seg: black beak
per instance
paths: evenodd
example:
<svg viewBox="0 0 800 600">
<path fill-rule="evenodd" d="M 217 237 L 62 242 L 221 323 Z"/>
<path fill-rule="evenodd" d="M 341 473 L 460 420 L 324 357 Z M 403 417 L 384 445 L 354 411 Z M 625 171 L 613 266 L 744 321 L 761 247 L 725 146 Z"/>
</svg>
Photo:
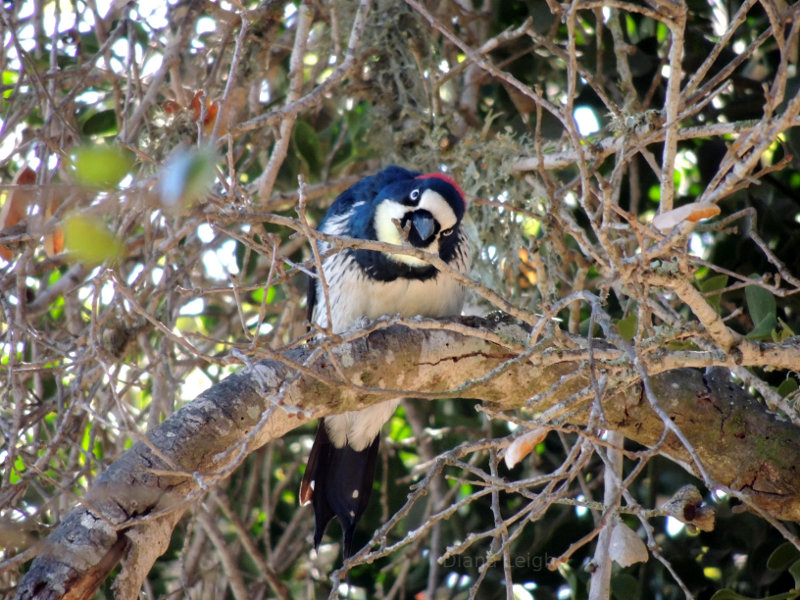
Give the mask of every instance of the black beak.
<svg viewBox="0 0 800 600">
<path fill-rule="evenodd" d="M 419 239 L 422 243 L 423 247 L 435 231 L 435 221 L 431 215 L 419 211 L 412 214 L 411 220 L 413 229 L 415 230 Z"/>
</svg>

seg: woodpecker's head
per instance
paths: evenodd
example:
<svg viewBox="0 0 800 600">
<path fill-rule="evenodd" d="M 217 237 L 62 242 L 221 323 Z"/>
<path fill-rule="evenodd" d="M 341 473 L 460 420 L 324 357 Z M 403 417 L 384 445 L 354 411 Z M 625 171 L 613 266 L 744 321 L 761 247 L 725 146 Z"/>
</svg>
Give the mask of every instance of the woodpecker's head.
<svg viewBox="0 0 800 600">
<path fill-rule="evenodd" d="M 338 196 L 318 228 L 325 233 L 383 242 L 403 248 L 411 247 L 435 254 L 459 270 L 468 270 L 469 258 L 469 243 L 461 225 L 467 206 L 462 191 L 450 176 L 440 173 L 423 174 L 395 166 L 389 166 L 372 176 L 364 178 Z M 349 252 L 362 272 L 373 280 L 392 281 L 398 278 L 425 280 L 436 276 L 438 270 L 424 260 L 401 252 L 382 252 L 365 249 L 356 249 Z"/>
<path fill-rule="evenodd" d="M 418 175 L 405 172 L 412 176 L 399 178 L 386 184 L 374 197 L 374 209 L 371 223 L 375 240 L 399 246 L 409 245 L 438 255 L 447 261 L 461 235 L 460 227 L 466 207 L 462 191 L 450 176 L 440 173 Z M 404 254 L 386 253 L 388 259 L 413 268 L 429 267 L 428 263 L 419 258 Z"/>
</svg>

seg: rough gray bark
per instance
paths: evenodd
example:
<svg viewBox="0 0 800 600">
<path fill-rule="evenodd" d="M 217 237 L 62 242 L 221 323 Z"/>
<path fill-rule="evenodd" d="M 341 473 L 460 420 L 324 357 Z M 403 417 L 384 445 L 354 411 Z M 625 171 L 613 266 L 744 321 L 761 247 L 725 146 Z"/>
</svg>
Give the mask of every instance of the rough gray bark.
<svg viewBox="0 0 800 600">
<path fill-rule="evenodd" d="M 605 427 L 648 446 L 660 441 L 665 425 L 632 375 L 626 375 L 621 352 L 607 348 L 589 353 L 579 340 L 566 339 L 519 359 L 526 333 L 500 321 L 465 319 L 452 324 L 421 322 L 419 328 L 399 325 L 374 326 L 369 333 L 344 342 L 327 353 L 309 346 L 288 351 L 278 360 L 265 360 L 249 366 L 209 389 L 164 422 L 107 469 L 77 506 L 45 541 L 16 594 L 19 599 L 89 598 L 120 560 L 123 568 L 115 583 L 119 598 L 135 598 L 154 561 L 166 548 L 172 529 L 191 503 L 236 467 L 249 453 L 311 419 L 376 402 L 389 390 L 405 390 L 414 396 L 435 397 L 436 393 L 481 399 L 495 408 L 510 409 L 522 406 L 535 396 L 535 411 L 562 408 L 563 422 L 585 425 L 593 399 L 577 393 L 591 383 L 589 359 L 596 373 L 614 374 L 631 385 L 617 385 L 601 399 Z M 662 451 L 698 472 L 696 461 L 700 461 L 710 484 L 724 486 L 746 497 L 753 507 L 775 518 L 800 521 L 800 430 L 775 416 L 729 380 L 726 369 L 675 369 L 650 377 L 651 398 L 682 432 L 690 450 L 671 433 L 661 440 Z M 331 385 L 339 379 L 338 373 L 346 373 L 350 384 Z"/>
</svg>

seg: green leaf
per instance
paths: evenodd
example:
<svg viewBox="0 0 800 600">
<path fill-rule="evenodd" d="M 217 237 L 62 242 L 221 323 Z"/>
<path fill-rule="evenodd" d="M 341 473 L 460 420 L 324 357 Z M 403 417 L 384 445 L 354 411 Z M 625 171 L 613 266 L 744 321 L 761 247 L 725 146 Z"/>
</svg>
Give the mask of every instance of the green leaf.
<svg viewBox="0 0 800 600">
<path fill-rule="evenodd" d="M 80 47 L 84 56 L 92 56 L 99 52 L 100 46 L 97 36 L 94 30 L 92 30 L 85 33 L 82 33 L 80 37 Z"/>
<path fill-rule="evenodd" d="M 697 283 L 699 290 L 705 294 L 717 291 L 726 287 L 728 283 L 728 275 L 722 274 L 709 277 Z M 719 313 L 722 294 L 714 294 L 706 297 L 707 302 Z"/>
<path fill-rule="evenodd" d="M 15 459 L 13 467 L 10 474 L 9 479 L 10 483 L 14 484 L 20 481 L 20 476 L 25 470 L 25 465 L 22 456 L 18 454 Z"/>
<path fill-rule="evenodd" d="M 636 314 L 629 314 L 631 315 L 617 321 L 617 326 L 620 336 L 627 341 L 631 341 L 634 337 L 636 333 L 638 320 Z"/>
<path fill-rule="evenodd" d="M 254 274 L 258 264 L 258 260 L 260 257 L 258 253 L 248 248 L 248 246 L 240 242 L 237 242 L 235 248 L 235 254 L 236 264 L 240 272 L 249 277 Z M 255 233 L 254 238 L 257 243 L 261 242 L 261 238 Z M 247 257 L 247 263 L 245 266 L 245 257 Z"/>
<path fill-rule="evenodd" d="M 266 293 L 265 295 L 264 287 L 253 291 L 251 295 L 253 302 L 257 304 L 261 304 L 264 300 L 266 294 L 266 297 L 265 304 L 271 304 L 274 300 L 276 296 L 276 289 L 273 285 L 266 289 Z"/>
<path fill-rule="evenodd" d="M 48 312 L 53 321 L 57 321 L 61 318 L 65 304 L 64 295 L 59 295 L 50 303 Z M 47 283 L 48 287 L 56 284 L 61 278 L 63 274 L 60 270 L 54 268 L 47 277 Z"/>
<path fill-rule="evenodd" d="M 625 13 L 625 22 L 627 33 L 630 38 L 636 39 L 637 35 L 637 27 L 636 22 L 631 15 Z"/>
<path fill-rule="evenodd" d="M 408 424 L 403 419 L 397 418 L 393 418 L 390 422 L 390 439 L 397 441 L 403 440 L 411 436 L 413 432 Z"/>
<path fill-rule="evenodd" d="M 800 558 L 800 551 L 798 551 L 792 543 L 787 541 L 778 546 L 769 556 L 766 563 L 767 567 L 771 570 L 781 571 L 787 568 L 787 566 L 796 561 Z"/>
<path fill-rule="evenodd" d="M 0 76 L 0 82 L 4 86 L 12 86 L 17 83 L 18 77 L 18 73 L 11 71 L 2 71 L 2 73 Z M 2 97 L 5 99 L 10 98 L 13 92 L 13 89 L 8 89 L 3 92 Z"/>
<path fill-rule="evenodd" d="M 718 590 L 711 598 L 711 600 L 758 600 L 760 599 L 754 598 L 749 596 L 745 596 L 737 593 L 732 590 L 725 588 L 727 589 Z M 766 597 L 760 600 L 787 600 L 792 599 L 797 597 L 796 592 L 792 591 Z"/>
<path fill-rule="evenodd" d="M 318 175 L 321 169 L 323 163 L 321 146 L 317 132 L 311 125 L 302 120 L 298 120 L 295 125 L 293 136 L 293 142 L 299 156 L 303 159 L 307 166 L 310 175 Z"/>
<path fill-rule="evenodd" d="M 118 133 L 118 126 L 116 112 L 113 108 L 92 114 L 83 124 L 81 131 L 86 135 L 113 135 Z"/>
<path fill-rule="evenodd" d="M 669 34 L 669 31 L 666 25 L 660 21 L 659 21 L 657 25 L 656 32 L 657 39 L 659 43 L 663 43 L 666 41 Z"/>
<path fill-rule="evenodd" d="M 73 159 L 74 172 L 77 179 L 83 185 L 108 189 L 116 187 L 121 180 L 126 176 L 133 164 L 129 153 L 117 147 L 101 145 L 85 146 L 77 149 Z"/>
<path fill-rule="evenodd" d="M 753 599 L 739 594 L 727 588 L 716 591 L 711 598 L 711 600 L 753 600 Z"/>
<path fill-rule="evenodd" d="M 777 308 L 775 298 L 772 293 L 758 285 L 750 285 L 745 288 L 745 294 L 749 313 L 754 324 L 754 329 L 746 336 L 751 339 L 758 339 L 770 336 L 777 323 Z"/>
<path fill-rule="evenodd" d="M 782 397 L 786 397 L 798 389 L 798 384 L 796 380 L 792 377 L 788 377 L 777 387 L 777 393 Z M 791 547 L 794 548 L 794 546 Z"/>
<path fill-rule="evenodd" d="M 778 321 L 779 329 L 771 331 L 772 338 L 775 343 L 780 343 L 791 337 L 795 335 L 794 331 L 778 316 Z"/>
<path fill-rule="evenodd" d="M 69 218 L 64 225 L 65 247 L 76 254 L 80 260 L 90 264 L 98 264 L 107 260 L 114 262 L 123 256 L 124 248 L 117 238 L 107 228 L 102 222 L 95 218 L 85 215 L 76 215 Z"/>
<path fill-rule="evenodd" d="M 628 600 L 637 596 L 638 584 L 638 580 L 630 574 L 622 572 L 613 576 L 610 583 L 611 587 L 612 596 L 620 600 Z"/>
<path fill-rule="evenodd" d="M 794 586 L 796 590 L 800 587 L 800 560 L 794 562 L 789 569 L 789 572 L 792 576 L 794 580 Z M 794 596 L 795 597 L 800 596 L 800 591 Z"/>
<path fill-rule="evenodd" d="M 526 235 L 532 238 L 536 238 L 539 234 L 541 230 L 541 221 L 538 219 L 528 217 L 523 220 L 523 230 Z"/>
<path fill-rule="evenodd" d="M 150 41 L 150 38 L 148 32 L 143 23 L 135 20 L 134 25 L 135 40 L 143 46 L 147 46 Z"/>
<path fill-rule="evenodd" d="M 767 567 L 773 570 L 781 570 L 789 563 L 783 562 L 794 552 L 795 556 L 800 555 L 794 546 L 787 542 L 777 547 L 767 560 Z M 779 594 L 763 598 L 760 600 L 793 600 L 800 596 L 800 591 L 796 590 L 800 585 L 800 559 L 789 568 L 789 572 L 794 577 L 795 589 Z M 759 600 L 750 596 L 744 596 L 735 592 L 730 589 L 726 588 L 716 592 L 711 596 L 711 600 Z M 791 550 L 786 546 L 792 546 Z"/>
<path fill-rule="evenodd" d="M 202 314 L 199 315 L 200 320 L 207 333 L 214 331 L 222 320 L 223 317 L 227 315 L 226 311 L 216 304 L 207 304 Z"/>
</svg>

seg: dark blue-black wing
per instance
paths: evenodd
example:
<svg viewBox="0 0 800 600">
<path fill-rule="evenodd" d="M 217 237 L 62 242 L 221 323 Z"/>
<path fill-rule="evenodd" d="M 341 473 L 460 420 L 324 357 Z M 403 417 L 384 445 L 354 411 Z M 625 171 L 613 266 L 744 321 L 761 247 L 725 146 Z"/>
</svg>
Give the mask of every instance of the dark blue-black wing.
<svg viewBox="0 0 800 600">
<path fill-rule="evenodd" d="M 382 188 L 395 181 L 416 178 L 420 173 L 395 166 L 389 166 L 374 175 L 362 179 L 341 193 L 332 204 L 319 226 L 319 230 L 325 231 L 325 225 L 328 220 L 349 212 L 354 204 L 360 201 L 369 201 L 375 198 Z"/>
<path fill-rule="evenodd" d="M 320 223 L 318 229 L 326 233 L 358 237 L 352 226 L 340 218 L 353 210 L 353 205 L 360 201 L 368 202 L 375 198 L 380 191 L 390 183 L 405 179 L 412 179 L 418 176 L 419 172 L 412 171 L 396 166 L 389 166 L 374 175 L 365 178 L 354 184 L 343 192 L 336 198 Z M 311 323 L 317 299 L 317 291 L 316 278 L 309 276 L 307 295 L 307 319 Z M 353 223 L 358 219 L 352 219 Z M 336 222 L 336 226 L 331 225 Z"/>
</svg>

